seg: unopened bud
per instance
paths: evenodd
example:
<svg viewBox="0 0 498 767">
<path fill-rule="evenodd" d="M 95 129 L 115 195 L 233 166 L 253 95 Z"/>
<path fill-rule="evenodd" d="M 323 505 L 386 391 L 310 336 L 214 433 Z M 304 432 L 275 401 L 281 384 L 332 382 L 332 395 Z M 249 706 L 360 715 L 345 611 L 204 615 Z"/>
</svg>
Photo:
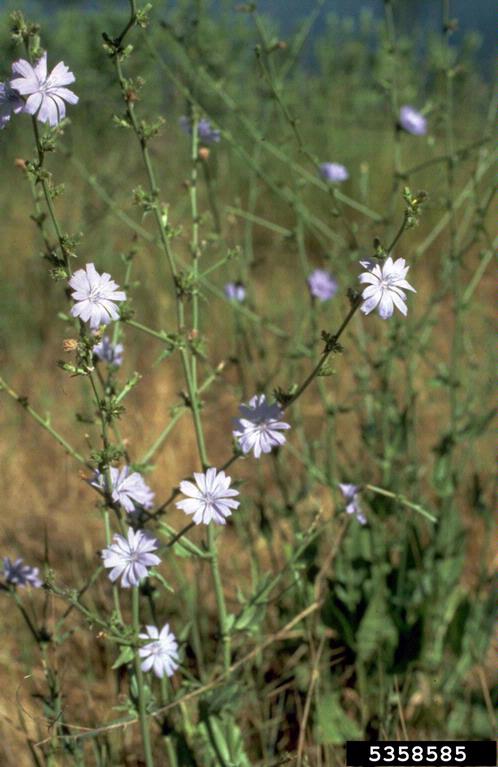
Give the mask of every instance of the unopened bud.
<svg viewBox="0 0 498 767">
<path fill-rule="evenodd" d="M 210 152 L 209 148 L 205 147 L 200 147 L 198 152 L 198 156 L 200 160 L 205 161 L 207 161 L 209 157 L 210 153 Z"/>
<path fill-rule="evenodd" d="M 14 162 L 15 167 L 20 168 L 18 169 L 25 170 L 27 166 L 27 165 L 25 160 L 21 158 L 16 158 Z"/>
</svg>

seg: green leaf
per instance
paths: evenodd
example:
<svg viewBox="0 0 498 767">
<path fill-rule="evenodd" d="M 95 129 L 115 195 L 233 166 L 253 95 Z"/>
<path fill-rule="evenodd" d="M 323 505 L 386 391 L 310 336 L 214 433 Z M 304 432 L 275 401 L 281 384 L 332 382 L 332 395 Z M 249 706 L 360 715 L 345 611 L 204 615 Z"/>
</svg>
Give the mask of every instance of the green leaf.
<svg viewBox="0 0 498 767">
<path fill-rule="evenodd" d="M 341 705 L 339 693 L 336 692 L 325 695 L 318 704 L 318 718 L 315 735 L 316 739 L 319 744 L 329 744 L 340 745 L 349 740 L 358 739 L 362 737 L 362 731 L 357 723 L 346 714 Z"/>
<path fill-rule="evenodd" d="M 184 546 L 182 546 L 180 542 L 176 542 L 171 548 L 175 556 L 184 559 L 192 557 L 192 553 L 187 550 Z"/>
<path fill-rule="evenodd" d="M 266 603 L 260 604 L 248 604 L 236 618 L 234 625 L 234 630 L 239 631 L 249 630 L 254 627 L 257 627 L 265 615 L 266 609 Z"/>
<path fill-rule="evenodd" d="M 217 688 L 203 696 L 199 705 L 199 714 L 201 719 L 209 718 L 220 714 L 225 709 L 232 711 L 235 709 L 241 697 L 242 693 L 240 686 L 237 682 L 232 682 Z"/>
<path fill-rule="evenodd" d="M 133 648 L 130 646 L 126 646 L 122 648 L 122 649 L 118 657 L 114 663 L 111 668 L 116 669 L 123 665 L 127 664 L 133 660 L 134 654 Z"/>
<path fill-rule="evenodd" d="M 383 653 L 388 649 L 390 657 L 396 646 L 398 639 L 398 632 L 389 612 L 386 600 L 384 588 L 377 588 L 360 623 L 357 635 L 357 651 L 360 661 L 369 661 L 380 649 Z"/>
<path fill-rule="evenodd" d="M 159 572 L 154 569 L 150 570 L 150 577 L 151 577 L 157 580 L 162 584 L 166 591 L 169 591 L 170 593 L 174 593 L 174 589 Z"/>
</svg>

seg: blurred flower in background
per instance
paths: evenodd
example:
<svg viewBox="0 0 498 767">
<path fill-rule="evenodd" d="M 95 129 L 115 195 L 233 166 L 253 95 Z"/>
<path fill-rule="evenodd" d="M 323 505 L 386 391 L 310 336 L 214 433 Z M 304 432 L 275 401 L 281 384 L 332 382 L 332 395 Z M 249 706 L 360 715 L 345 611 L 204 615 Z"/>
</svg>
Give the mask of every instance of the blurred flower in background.
<svg viewBox="0 0 498 767">
<path fill-rule="evenodd" d="M 123 344 L 119 343 L 114 344 L 108 336 L 104 335 L 99 343 L 95 344 L 92 350 L 93 354 L 100 360 L 106 362 L 111 365 L 121 366 L 123 359 L 123 354 L 124 348 Z"/>
<path fill-rule="evenodd" d="M 221 132 L 212 126 L 210 122 L 207 118 L 201 118 L 197 123 L 199 141 L 204 144 L 219 143 L 221 136 Z M 192 119 L 186 116 L 182 116 L 179 120 L 179 124 L 184 132 L 190 135 L 192 134 Z"/>
<path fill-rule="evenodd" d="M 22 587 L 31 586 L 39 589 L 42 585 L 42 581 L 39 577 L 39 568 L 33 567 L 23 564 L 23 561 L 20 557 L 13 562 L 9 557 L 3 558 L 3 569 L 6 581 L 10 585 Z"/>
<path fill-rule="evenodd" d="M 423 115 L 410 105 L 401 106 L 399 117 L 399 124 L 403 130 L 413 135 L 425 135 L 427 132 L 427 120 Z"/>
<path fill-rule="evenodd" d="M 339 183 L 348 179 L 349 175 L 348 171 L 344 165 L 333 162 L 324 162 L 319 167 L 319 172 L 322 179 L 331 183 Z"/>
<path fill-rule="evenodd" d="M 323 269 L 316 269 L 308 276 L 307 281 L 311 296 L 322 302 L 329 300 L 337 293 L 338 285 L 336 281 L 328 271 Z"/>
<path fill-rule="evenodd" d="M 224 290 L 226 297 L 230 300 L 236 301 L 241 303 L 245 300 L 246 294 L 246 289 L 242 282 L 229 282 L 224 285 Z"/>
<path fill-rule="evenodd" d="M 354 516 L 361 525 L 367 525 L 367 520 L 361 508 L 359 494 L 360 488 L 353 484 L 339 484 L 339 487 L 347 503 L 346 508 L 346 513 Z"/>
<path fill-rule="evenodd" d="M 8 83 L 0 83 L 0 129 L 3 129 L 11 119 L 12 114 L 17 114 L 24 111 L 25 103 L 17 91 L 11 88 Z"/>
</svg>

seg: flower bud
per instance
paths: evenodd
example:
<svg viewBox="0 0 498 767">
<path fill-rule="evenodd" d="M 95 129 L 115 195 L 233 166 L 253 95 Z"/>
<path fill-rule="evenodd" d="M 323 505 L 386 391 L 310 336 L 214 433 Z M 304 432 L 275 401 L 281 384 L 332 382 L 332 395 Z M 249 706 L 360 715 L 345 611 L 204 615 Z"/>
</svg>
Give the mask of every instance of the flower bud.
<svg viewBox="0 0 498 767">
<path fill-rule="evenodd" d="M 78 342 L 77 340 L 72 338 L 68 338 L 63 340 L 63 350 L 68 353 L 71 352 L 75 351 L 78 347 Z"/>
</svg>

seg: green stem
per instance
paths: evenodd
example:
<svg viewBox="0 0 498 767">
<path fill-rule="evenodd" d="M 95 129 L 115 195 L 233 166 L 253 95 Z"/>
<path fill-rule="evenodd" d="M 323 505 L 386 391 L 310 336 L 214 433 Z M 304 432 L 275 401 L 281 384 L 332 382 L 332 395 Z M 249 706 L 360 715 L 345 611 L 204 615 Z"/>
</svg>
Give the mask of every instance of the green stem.
<svg viewBox="0 0 498 767">
<path fill-rule="evenodd" d="M 164 331 L 157 331 L 135 320 L 131 319 L 126 319 L 122 321 L 128 325 L 164 342 L 171 342 L 171 335 Z"/>
<path fill-rule="evenodd" d="M 109 507 L 112 506 L 112 482 L 108 458 L 106 457 L 103 474 L 105 478 L 105 496 L 106 506 L 104 509 L 103 514 L 105 529 L 106 544 L 109 546 L 111 542 L 111 529 L 109 515 Z M 110 445 L 107 432 L 106 416 L 101 407 L 99 394 L 91 372 L 88 376 L 93 392 L 97 409 L 101 420 L 102 436 L 102 441 L 107 455 Z M 117 585 L 113 584 L 112 588 L 115 610 L 119 620 L 123 622 L 120 608 L 119 589 Z"/>
<path fill-rule="evenodd" d="M 103 511 L 103 517 L 104 521 L 105 533 L 106 545 L 110 546 L 112 538 L 111 526 L 110 521 L 109 509 L 106 507 Z M 113 584 L 112 588 L 114 607 L 117 616 L 120 622 L 123 624 L 123 620 L 121 611 L 120 606 L 120 601 L 119 588 Z"/>
<path fill-rule="evenodd" d="M 50 424 L 47 420 L 37 413 L 27 402 L 27 398 L 20 395 L 13 390 L 5 381 L 1 376 L 0 379 L 0 391 L 3 390 L 13 399 L 44 429 L 76 460 L 81 463 L 87 465 L 87 463 L 83 456 L 78 453 L 66 440 L 63 436 L 58 433 Z"/>
<path fill-rule="evenodd" d="M 186 405 L 179 405 L 174 408 L 175 411 L 172 415 L 170 421 L 162 431 L 154 442 L 142 457 L 140 463 L 148 463 L 160 447 L 164 444 L 172 430 L 180 418 L 187 412 L 188 408 Z M 211 385 L 221 373 L 226 364 L 222 361 L 215 369 L 204 381 L 198 389 L 199 395 L 211 386 Z"/>
<path fill-rule="evenodd" d="M 461 289 L 459 277 L 459 260 L 457 249 L 456 219 L 454 205 L 455 171 L 453 116 L 454 107 L 453 100 L 453 75 L 450 64 L 450 58 L 451 52 L 449 39 L 451 34 L 451 17 L 450 0 L 443 0 L 442 6 L 443 14 L 443 25 L 447 58 L 445 70 L 446 88 L 446 146 L 448 158 L 447 165 L 447 205 L 449 216 L 449 252 L 450 280 L 454 295 L 454 325 L 450 356 L 450 380 L 449 393 L 450 415 L 450 428 L 451 436 L 454 440 L 458 426 L 458 386 L 460 378 L 459 367 L 462 333 L 461 323 L 462 309 Z"/>
<path fill-rule="evenodd" d="M 126 107 L 128 118 L 139 142 L 149 184 L 150 192 L 154 200 L 153 211 L 159 233 L 161 245 L 167 260 L 176 289 L 177 327 L 179 335 L 183 335 L 185 330 L 185 316 L 182 296 L 178 289 L 178 277 L 175 260 L 170 247 L 169 236 L 166 231 L 160 214 L 159 191 L 146 140 L 136 118 L 133 104 L 126 97 L 126 83 L 122 71 L 120 54 L 117 50 L 115 56 L 116 69 Z M 204 470 L 209 464 L 200 414 L 200 405 L 197 387 L 197 371 L 195 354 L 189 360 L 189 350 L 183 347 L 180 352 L 193 420 L 199 456 Z M 226 630 L 226 609 L 218 564 L 216 544 L 211 527 L 209 527 L 209 555 L 215 588 L 220 628 L 224 642 L 224 658 L 230 662 L 230 648 Z M 192 158 L 193 162 L 191 199 L 192 217 L 192 252 L 194 264 L 194 274 L 198 273 L 199 248 L 198 243 L 198 220 L 196 191 L 197 173 L 196 167 L 198 150 L 197 123 L 194 114 L 194 124 L 192 132 Z M 198 323 L 198 286 L 195 285 L 193 299 L 193 328 L 197 333 Z M 120 37 L 120 44 L 126 33 L 126 28 Z"/>
<path fill-rule="evenodd" d="M 40 638 L 39 634 L 26 610 L 19 597 L 16 590 L 12 588 L 12 592 L 14 596 L 14 600 L 24 619 L 36 643 L 40 645 Z"/>
<path fill-rule="evenodd" d="M 320 373 L 326 361 L 332 352 L 332 350 L 325 350 L 317 363 L 311 372 L 288 401 L 285 404 L 284 409 L 287 409 L 291 405 L 299 398 L 312 382 Z M 361 299 L 356 299 L 353 303 L 348 313 L 337 331 L 333 336 L 336 342 L 337 342 L 361 304 Z"/>
<path fill-rule="evenodd" d="M 437 523 L 437 518 L 428 512 L 420 505 L 412 502 L 403 495 L 389 491 L 374 485 L 368 484 L 364 487 L 376 494 L 388 497 L 413 510 L 420 514 L 433 523 Z"/>
<path fill-rule="evenodd" d="M 213 525 L 208 525 L 208 545 L 210 556 L 210 561 L 215 593 L 222 644 L 224 670 L 226 671 L 230 667 L 231 659 L 231 637 L 228 631 L 227 622 L 227 614 L 222 582 L 219 567 L 218 554 L 215 535 L 216 535 Z"/>
<path fill-rule="evenodd" d="M 66 248 L 63 235 L 56 215 L 51 196 L 51 192 L 47 180 L 41 176 L 39 183 L 41 184 L 46 204 L 49 214 L 59 245 L 64 263 L 69 276 L 71 275 L 71 268 L 69 260 L 69 256 Z M 42 147 L 36 118 L 33 115 L 32 122 L 38 157 L 38 168 L 41 172 L 44 161 L 44 152 Z"/>
<path fill-rule="evenodd" d="M 140 657 L 137 650 L 135 653 L 134 661 L 138 690 L 139 716 L 141 733 L 146 767 L 154 767 L 147 713 L 143 675 L 140 663 Z M 133 628 L 137 641 L 140 628 L 139 611 L 139 587 L 137 586 L 132 588 L 132 614 Z"/>
</svg>

